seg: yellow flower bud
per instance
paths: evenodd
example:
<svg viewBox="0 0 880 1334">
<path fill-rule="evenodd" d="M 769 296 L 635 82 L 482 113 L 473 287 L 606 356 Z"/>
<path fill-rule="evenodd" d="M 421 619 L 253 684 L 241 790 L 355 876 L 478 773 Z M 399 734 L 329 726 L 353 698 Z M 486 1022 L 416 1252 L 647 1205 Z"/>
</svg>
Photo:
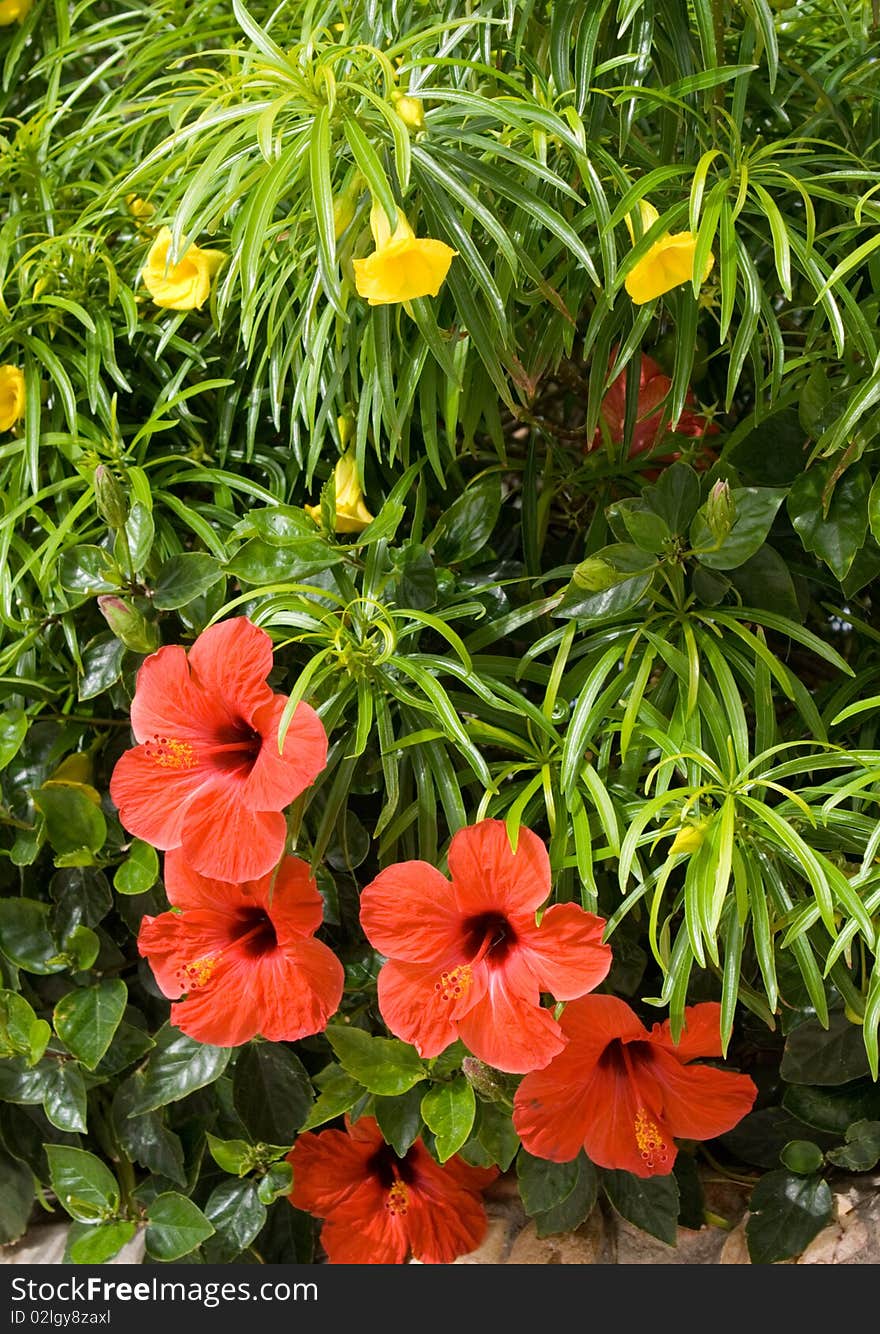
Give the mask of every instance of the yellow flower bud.
<svg viewBox="0 0 880 1334">
<path fill-rule="evenodd" d="M 685 824 L 677 833 L 669 849 L 668 855 L 671 856 L 682 853 L 691 853 L 697 851 L 702 845 L 704 838 L 704 822 Z"/>
<path fill-rule="evenodd" d="M 13 364 L 0 365 L 0 431 L 11 430 L 24 414 L 25 402 L 25 384 L 23 372 Z"/>
<path fill-rule="evenodd" d="M 356 291 L 372 306 L 404 302 L 427 295 L 436 296 L 446 277 L 452 259 L 458 253 L 442 241 L 431 238 L 416 238 L 403 212 L 398 208 L 397 225 L 392 233 L 384 208 L 374 203 L 370 219 L 376 249 L 370 256 L 353 261 Z"/>
<path fill-rule="evenodd" d="M 643 304 L 693 278 L 697 237 L 689 231 L 674 234 L 665 233 L 656 240 L 628 274 L 625 283 L 626 291 L 635 304 Z M 659 219 L 658 211 L 648 201 L 640 200 L 639 205 L 643 234 Z M 710 253 L 707 257 L 700 281 L 705 281 L 714 264 L 714 256 Z M 635 234 L 631 218 L 628 214 L 624 220 L 631 239 L 635 244 Z"/>
<path fill-rule="evenodd" d="M 146 262 L 140 276 L 155 303 L 161 307 L 176 310 L 200 309 L 209 297 L 211 278 L 226 257 L 221 251 L 205 250 L 192 243 L 175 263 L 170 261 L 172 234 L 170 228 L 162 227 L 148 254 Z"/>
<path fill-rule="evenodd" d="M 422 100 L 402 94 L 398 92 L 392 95 L 394 106 L 396 113 L 408 128 L 414 131 L 422 131 L 425 126 L 425 120 L 423 104 Z"/>
<path fill-rule="evenodd" d="M 154 216 L 156 210 L 154 205 L 133 193 L 129 193 L 125 198 L 126 205 L 132 217 L 139 221 L 147 221 Z"/>
<path fill-rule="evenodd" d="M 358 477 L 356 458 L 353 450 L 349 450 L 339 459 L 334 470 L 335 494 L 335 518 L 334 531 L 345 533 L 360 533 L 373 520 L 373 516 L 366 507 Z M 312 506 L 305 506 L 306 511 L 319 526 L 321 525 L 321 504 Z"/>
<path fill-rule="evenodd" d="M 32 6 L 33 0 L 0 0 L 0 26 L 8 26 L 15 22 L 21 23 L 29 12 Z"/>
</svg>

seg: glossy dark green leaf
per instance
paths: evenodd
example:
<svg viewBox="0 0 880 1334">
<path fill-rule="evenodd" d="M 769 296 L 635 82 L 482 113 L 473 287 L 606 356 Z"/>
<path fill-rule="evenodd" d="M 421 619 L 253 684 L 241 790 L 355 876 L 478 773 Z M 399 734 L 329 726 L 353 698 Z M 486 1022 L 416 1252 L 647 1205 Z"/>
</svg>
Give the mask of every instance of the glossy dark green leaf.
<svg viewBox="0 0 880 1334">
<path fill-rule="evenodd" d="M 422 1091 L 419 1086 L 415 1086 L 406 1092 L 393 1097 L 375 1096 L 373 1104 L 375 1117 L 384 1138 L 394 1149 L 400 1158 L 404 1155 L 422 1131 Z"/>
<path fill-rule="evenodd" d="M 574 1163 L 576 1174 L 570 1190 L 548 1209 L 534 1215 L 534 1219 L 537 1235 L 541 1237 L 572 1231 L 583 1223 L 595 1205 L 598 1193 L 599 1175 L 593 1164 L 581 1153 Z"/>
<path fill-rule="evenodd" d="M 795 1139 L 816 1138 L 813 1128 L 782 1106 L 773 1106 L 750 1113 L 734 1128 L 720 1137 L 722 1143 L 730 1152 L 743 1161 L 768 1170 L 779 1167 L 779 1156 L 786 1143 Z"/>
<path fill-rule="evenodd" d="M 224 575 L 222 569 L 215 557 L 203 553 L 185 552 L 172 557 L 162 565 L 153 586 L 152 604 L 159 610 L 171 610 L 183 607 L 195 598 L 203 594 Z"/>
<path fill-rule="evenodd" d="M 79 679 L 78 698 L 82 701 L 94 698 L 108 690 L 118 681 L 122 671 L 126 647 L 114 634 L 103 634 L 98 636 L 88 644 L 82 656 L 83 669 Z"/>
<path fill-rule="evenodd" d="M 816 1019 L 810 1018 L 795 1027 L 787 1036 L 780 1069 L 783 1079 L 792 1084 L 823 1085 L 833 1086 L 846 1083 L 868 1073 L 868 1064 L 860 1027 L 850 1022 L 843 1010 L 832 1010 L 829 1016 L 829 1026 L 826 1030 Z"/>
<path fill-rule="evenodd" d="M 49 907 L 41 902 L 25 898 L 0 899 L 0 948 L 9 960 L 26 971 L 41 974 L 55 973 L 63 970 L 67 963 L 59 957 L 59 949 L 49 930 Z"/>
<path fill-rule="evenodd" d="M 421 1101 L 421 1114 L 426 1124 L 435 1136 L 435 1146 L 439 1160 L 444 1162 L 459 1150 L 470 1135 L 474 1123 L 476 1108 L 474 1089 L 464 1077 L 460 1076 L 448 1083 L 436 1084 L 425 1093 Z"/>
<path fill-rule="evenodd" d="M 641 499 L 648 508 L 663 519 L 672 534 L 684 534 L 700 505 L 700 483 L 696 472 L 687 464 L 677 461 L 664 469 L 656 482 L 644 488 Z"/>
<path fill-rule="evenodd" d="M 779 1169 L 765 1175 L 753 1190 L 749 1203 L 750 1214 L 746 1226 L 746 1235 L 750 1257 L 753 1264 L 775 1263 L 799 1255 L 831 1219 L 833 1211 L 833 1196 L 828 1184 L 819 1176 L 801 1176 Z"/>
<path fill-rule="evenodd" d="M 241 1050 L 236 1060 L 233 1078 L 233 1092 L 235 1108 L 253 1138 L 267 1143 L 279 1145 L 291 1144 L 312 1108 L 313 1092 L 307 1073 L 298 1057 L 288 1048 L 278 1043 L 253 1042 Z"/>
<path fill-rule="evenodd" d="M 696 516 L 689 531 L 691 544 L 701 563 L 711 569 L 726 571 L 734 569 L 742 565 L 759 550 L 767 538 L 777 512 L 786 494 L 782 488 L 756 487 L 733 487 L 731 493 L 735 508 L 735 518 L 729 534 L 719 543 L 713 538 L 702 509 Z"/>
<path fill-rule="evenodd" d="M 499 475 L 493 474 L 467 488 L 442 515 L 437 526 L 437 536 L 434 546 L 435 558 L 444 565 L 452 565 L 467 560 L 482 550 L 493 533 L 501 508 L 501 484 Z"/>
<path fill-rule="evenodd" d="M 820 1086 L 792 1085 L 785 1090 L 783 1105 L 791 1113 L 807 1124 L 827 1133 L 844 1134 L 849 1125 L 859 1120 L 870 1119 L 880 1119 L 880 1088 L 867 1078 L 838 1086 Z"/>
<path fill-rule="evenodd" d="M 200 1043 L 167 1024 L 155 1034 L 156 1046 L 149 1056 L 144 1068 L 142 1081 L 128 1115 L 137 1115 L 179 1100 L 195 1090 L 210 1084 L 222 1074 L 229 1061 L 231 1050 Z"/>
<path fill-rule="evenodd" d="M 745 605 L 770 610 L 797 623 L 803 619 L 794 584 L 788 566 L 781 556 L 766 542 L 755 554 L 738 567 L 729 571 L 729 579 L 740 595 Z"/>
<path fill-rule="evenodd" d="M 868 524 L 868 499 L 871 488 L 871 474 L 866 464 L 858 463 L 848 469 L 835 481 L 826 511 L 824 503 L 826 489 L 831 485 L 831 475 L 836 461 L 832 459 L 805 470 L 792 485 L 788 500 L 789 516 L 806 550 L 815 554 L 826 563 L 840 581 L 845 577 L 857 552 L 863 544 Z"/>
<path fill-rule="evenodd" d="M 130 1159 L 141 1166 L 183 1187 L 187 1184 L 181 1138 L 167 1126 L 165 1112 L 159 1109 L 132 1116 L 128 1115 L 138 1098 L 145 1076 L 139 1071 L 117 1089 L 112 1102 L 112 1119 L 117 1138 Z"/>
<path fill-rule="evenodd" d="M 253 1241 L 267 1220 L 266 1206 L 259 1200 L 257 1182 L 250 1180 L 227 1180 L 220 1183 L 211 1193 L 204 1206 L 205 1215 L 215 1229 L 215 1234 L 205 1244 L 205 1255 L 209 1263 L 229 1263 Z"/>
<path fill-rule="evenodd" d="M 27 1228 L 35 1198 L 35 1184 L 33 1174 L 27 1165 L 0 1149 L 0 1245 L 7 1245 L 19 1239 Z"/>
<path fill-rule="evenodd" d="M 52 1187 L 60 1203 L 72 1217 L 86 1223 L 93 1223 L 110 1217 L 119 1206 L 120 1194 L 116 1178 L 99 1158 L 85 1150 L 59 1145 L 46 1145 Z"/>
<path fill-rule="evenodd" d="M 85 1132 L 87 1128 L 87 1093 L 83 1076 L 80 1067 L 72 1060 L 63 1061 L 51 1060 L 48 1064 L 46 1082 L 42 1097 L 43 1109 L 49 1121 L 58 1129 L 69 1132 Z"/>
<path fill-rule="evenodd" d="M 175 1192 L 164 1192 L 156 1197 L 147 1208 L 147 1226 L 145 1240 L 147 1253 L 157 1260 L 168 1262 L 178 1259 L 190 1253 L 215 1232 L 214 1226 L 191 1200 Z"/>
<path fill-rule="evenodd" d="M 104 1055 L 121 1020 L 128 1001 L 128 991 L 125 983 L 117 979 L 106 979 L 93 986 L 70 991 L 56 1003 L 53 1020 L 55 1031 L 69 1049 L 88 1069 L 93 1070 Z"/>
<path fill-rule="evenodd" d="M 846 1128 L 846 1144 L 842 1147 L 830 1150 L 827 1154 L 828 1159 L 836 1165 L 851 1171 L 872 1171 L 880 1159 L 880 1120 L 858 1120 Z"/>
<path fill-rule="evenodd" d="M 319 1095 L 301 1127 L 302 1131 L 313 1129 L 350 1110 L 363 1094 L 363 1086 L 336 1063 L 331 1063 L 315 1076 L 314 1082 L 319 1090 Z"/>
<path fill-rule="evenodd" d="M 676 1177 L 671 1174 L 642 1179 L 629 1172 L 603 1169 L 601 1173 L 601 1185 L 614 1208 L 631 1223 L 672 1246 L 676 1245 L 679 1210 L 679 1192 Z"/>
<path fill-rule="evenodd" d="M 46 1021 L 38 1018 L 32 1006 L 20 995 L 13 991 L 0 989 L 0 1058 L 21 1056 L 29 1067 L 35 1065 L 42 1056 L 52 1030 Z"/>
<path fill-rule="evenodd" d="M 29 724 L 27 716 L 22 709 L 14 708 L 8 708 L 0 716 L 0 770 L 4 770 L 18 752 L 27 733 Z"/>
<path fill-rule="evenodd" d="M 545 1212 L 561 1202 L 573 1190 L 579 1174 L 577 1159 L 564 1163 L 555 1163 L 535 1157 L 522 1148 L 517 1155 L 516 1170 L 520 1195 L 527 1214 L 532 1215 Z"/>
<path fill-rule="evenodd" d="M 59 567 L 59 577 L 62 587 L 71 591 L 88 594 L 112 592 L 122 583 L 121 573 L 109 554 L 98 546 L 82 545 L 68 549 L 62 556 Z"/>
<path fill-rule="evenodd" d="M 274 545 L 256 538 L 245 543 L 227 565 L 227 572 L 247 584 L 264 584 L 295 581 L 324 570 L 340 562 L 342 558 L 341 554 L 335 554 L 326 542 L 318 538 L 301 540 L 282 546 Z"/>
</svg>

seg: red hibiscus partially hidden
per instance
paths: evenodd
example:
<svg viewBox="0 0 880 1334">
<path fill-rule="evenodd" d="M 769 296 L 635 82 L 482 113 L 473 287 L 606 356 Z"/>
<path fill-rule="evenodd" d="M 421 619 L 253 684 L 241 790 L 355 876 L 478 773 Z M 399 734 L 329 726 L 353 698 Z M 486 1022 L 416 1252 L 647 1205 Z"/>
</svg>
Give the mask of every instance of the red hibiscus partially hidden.
<svg viewBox="0 0 880 1334">
<path fill-rule="evenodd" d="M 488 1222 L 479 1193 L 497 1177 L 497 1168 L 474 1168 L 455 1155 L 441 1166 L 433 1160 L 420 1139 L 401 1158 L 385 1143 L 376 1121 L 365 1116 L 345 1129 L 301 1134 L 287 1158 L 294 1171 L 294 1188 L 289 1198 L 294 1206 L 325 1220 L 320 1238 L 330 1263 L 355 1264 L 401 1264 L 411 1255 L 422 1263 L 445 1264 L 477 1248 L 484 1236 Z"/>
<path fill-rule="evenodd" d="M 362 891 L 360 920 L 371 943 L 388 958 L 378 977 L 378 996 L 381 1013 L 392 1033 L 415 1046 L 423 1058 L 435 1057 L 459 1037 L 472 1053 L 491 1066 L 511 1073 L 544 1067 L 565 1045 L 564 1033 L 550 1011 L 539 1004 L 543 991 L 562 1001 L 583 995 L 603 981 L 611 966 L 611 947 L 600 943 L 605 921 L 570 902 L 550 907 L 536 926 L 535 913 L 551 892 L 550 864 L 545 846 L 533 832 L 521 827 L 516 854 L 512 852 L 503 820 L 485 820 L 455 833 L 448 854 L 451 882 L 427 862 L 411 861 L 386 868 Z"/>
<path fill-rule="evenodd" d="M 139 670 L 130 721 L 138 745 L 121 756 L 111 778 L 110 791 L 124 826 L 133 834 L 163 850 L 182 847 L 190 864 L 203 875 L 234 883 L 257 878 L 274 868 L 283 852 L 287 826 L 282 810 L 314 780 L 326 763 L 327 737 L 318 715 L 305 703 L 298 704 L 286 736 L 283 753 L 279 753 L 278 732 L 287 697 L 273 692 L 266 679 L 273 665 L 272 643 L 268 634 L 243 616 L 216 624 L 200 634 L 188 652 L 179 646 L 165 646 L 147 658 Z"/>
<path fill-rule="evenodd" d="M 235 1047 L 259 1034 L 272 1041 L 291 1041 L 322 1031 L 342 999 L 344 968 L 328 946 L 312 937 L 322 922 L 322 900 L 306 863 L 294 857 L 284 858 L 275 877 L 270 872 L 258 880 L 236 885 L 204 878 L 192 869 L 178 850 L 165 858 L 165 883 L 170 902 L 179 910 L 143 917 L 138 938 L 139 952 L 147 957 L 160 988 L 170 998 L 186 997 L 171 1007 L 171 1023 L 200 1042 Z"/>
<path fill-rule="evenodd" d="M 557 1162 L 571 1161 L 582 1148 L 599 1167 L 624 1170 L 643 1178 L 671 1173 L 677 1153 L 674 1137 L 700 1140 L 712 1138 L 733 1128 L 752 1108 L 757 1090 L 749 1076 L 712 1067 L 689 1064 L 698 1056 L 721 1056 L 720 1005 L 704 1002 L 685 1009 L 686 1028 L 678 1045 L 672 1041 L 669 1023 L 655 1024 L 649 1032 L 626 1002 L 611 996 L 587 996 L 566 1006 L 560 1022 L 570 1044 L 547 1068 L 527 1075 L 516 1091 L 513 1124 L 528 1153 Z"/>
<path fill-rule="evenodd" d="M 672 380 L 650 356 L 642 353 L 640 367 L 637 417 L 628 456 L 634 458 L 660 444 L 669 429 L 668 413 L 664 414 L 662 406 L 672 386 Z M 622 443 L 624 436 L 628 368 L 624 368 L 606 393 L 601 406 L 601 417 L 614 444 Z M 685 408 L 675 427 L 676 434 L 697 438 L 718 433 L 718 427 L 703 415 Z M 602 440 L 602 429 L 598 426 L 586 452 L 591 452 L 600 447 Z M 667 464 L 681 457 L 679 452 L 673 452 L 657 460 Z M 698 402 L 689 388 L 685 402 L 692 407 Z M 609 363 L 612 367 L 616 359 L 616 348 Z"/>
</svg>

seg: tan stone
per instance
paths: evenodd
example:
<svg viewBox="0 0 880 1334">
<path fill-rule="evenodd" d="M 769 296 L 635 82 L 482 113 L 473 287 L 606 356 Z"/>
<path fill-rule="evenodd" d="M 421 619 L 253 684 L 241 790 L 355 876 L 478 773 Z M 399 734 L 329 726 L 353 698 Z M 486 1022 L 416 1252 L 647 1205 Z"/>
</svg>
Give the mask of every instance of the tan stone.
<svg viewBox="0 0 880 1334">
<path fill-rule="evenodd" d="M 582 1226 L 574 1232 L 539 1238 L 534 1222 L 529 1222 L 516 1238 L 506 1262 L 510 1264 L 597 1264 L 606 1262 L 605 1230 L 601 1213 L 597 1208 Z"/>
</svg>

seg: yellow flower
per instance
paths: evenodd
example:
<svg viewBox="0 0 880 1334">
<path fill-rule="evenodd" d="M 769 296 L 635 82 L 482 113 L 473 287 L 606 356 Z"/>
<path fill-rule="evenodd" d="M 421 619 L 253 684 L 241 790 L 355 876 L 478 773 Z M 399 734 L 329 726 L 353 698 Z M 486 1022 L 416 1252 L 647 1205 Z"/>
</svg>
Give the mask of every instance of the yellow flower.
<svg viewBox="0 0 880 1334">
<path fill-rule="evenodd" d="M 373 516 L 366 507 L 359 482 L 355 455 L 352 450 L 348 450 L 339 459 L 334 470 L 335 492 L 335 521 L 334 528 L 335 532 L 354 533 L 361 532 L 373 520 Z M 321 505 L 305 505 L 306 511 L 317 524 L 321 525 Z"/>
<path fill-rule="evenodd" d="M 668 857 L 681 853 L 691 853 L 698 850 L 702 844 L 705 836 L 704 822 L 686 823 L 677 833 L 668 851 Z"/>
<path fill-rule="evenodd" d="M 625 287 L 634 304 L 642 304 L 692 279 L 697 238 L 690 230 L 678 233 L 665 233 L 651 245 L 647 252 L 635 265 L 625 280 Z M 643 234 L 660 218 L 657 210 L 643 199 L 639 204 Z M 709 253 L 700 280 L 705 281 L 714 264 L 714 255 Z M 631 239 L 635 244 L 635 235 L 631 220 L 628 214 L 624 219 Z"/>
<path fill-rule="evenodd" d="M 200 309 L 209 296 L 211 278 L 226 257 L 222 252 L 202 249 L 193 243 L 176 262 L 170 263 L 169 258 L 172 236 L 171 229 L 162 227 L 148 254 L 141 276 L 155 303 L 161 307 L 176 310 Z"/>
<path fill-rule="evenodd" d="M 17 21 L 22 22 L 32 7 L 32 0 L 0 0 L 0 26 L 8 26 Z"/>
<path fill-rule="evenodd" d="M 25 404 L 25 384 L 23 372 L 13 364 L 0 365 L 0 432 L 9 430 L 23 417 Z"/>
<path fill-rule="evenodd" d="M 396 92 L 392 94 L 392 99 L 396 113 L 406 126 L 415 131 L 422 131 L 425 126 L 425 120 L 423 104 L 421 99 Z"/>
<path fill-rule="evenodd" d="M 372 306 L 404 302 L 427 295 L 436 296 L 446 276 L 453 257 L 458 253 L 439 239 L 416 238 L 403 212 L 398 208 L 398 222 L 392 234 L 382 205 L 374 204 L 369 218 L 376 248 L 370 256 L 353 261 L 356 290 Z"/>
<path fill-rule="evenodd" d="M 153 217 L 156 211 L 155 206 L 132 192 L 125 197 L 126 205 L 131 215 L 138 221 L 146 221 Z"/>
</svg>

